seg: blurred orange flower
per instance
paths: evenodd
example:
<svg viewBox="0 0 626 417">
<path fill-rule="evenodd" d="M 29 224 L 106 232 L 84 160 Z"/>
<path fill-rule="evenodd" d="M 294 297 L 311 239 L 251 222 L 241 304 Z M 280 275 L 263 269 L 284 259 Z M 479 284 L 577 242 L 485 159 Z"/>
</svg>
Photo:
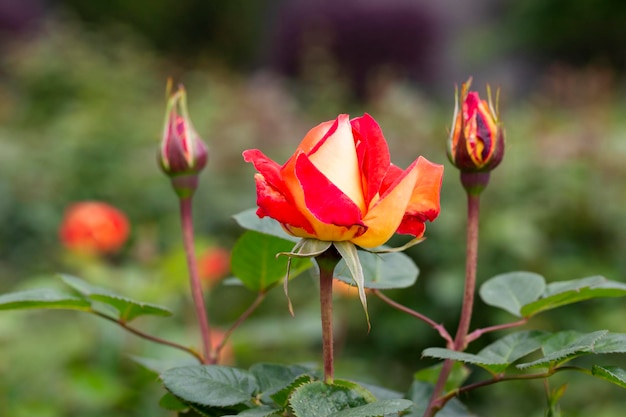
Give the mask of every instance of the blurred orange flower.
<svg viewBox="0 0 626 417">
<path fill-rule="evenodd" d="M 227 275 L 230 270 L 230 252 L 224 248 L 218 247 L 213 247 L 206 250 L 199 256 L 198 263 L 199 274 L 204 283 L 210 285 L 214 285 Z"/>
<path fill-rule="evenodd" d="M 124 244 L 128 238 L 130 227 L 126 215 L 116 208 L 106 203 L 94 201 L 85 201 L 73 204 L 67 208 L 59 230 L 59 236 L 63 245 L 70 250 L 83 253 L 96 254 L 112 253 L 118 251 Z"/>
</svg>

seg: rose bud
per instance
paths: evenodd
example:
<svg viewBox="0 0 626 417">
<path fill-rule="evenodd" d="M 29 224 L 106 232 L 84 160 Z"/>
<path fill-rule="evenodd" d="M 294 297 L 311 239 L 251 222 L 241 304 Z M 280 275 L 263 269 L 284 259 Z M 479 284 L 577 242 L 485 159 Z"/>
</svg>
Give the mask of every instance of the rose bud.
<svg viewBox="0 0 626 417">
<path fill-rule="evenodd" d="M 298 237 L 317 239 L 323 241 L 348 241 L 365 248 L 372 248 L 383 244 L 396 232 L 420 237 L 424 234 L 426 221 L 433 221 L 440 212 L 440 189 L 444 167 L 419 157 L 405 171 L 392 164 L 387 143 L 379 126 L 373 118 L 367 115 L 350 120 L 348 115 L 339 115 L 337 119 L 322 123 L 308 132 L 290 159 L 282 166 L 255 149 L 243 152 L 244 161 L 253 163 L 258 172 L 255 177 L 259 218 L 268 216 L 278 221 L 288 233 Z"/>
<path fill-rule="evenodd" d="M 455 98 L 455 110 L 453 118 L 453 124 L 448 143 L 448 155 L 452 163 L 463 172 L 488 172 L 494 169 L 502 160 L 504 151 L 504 132 L 498 117 L 496 96 L 496 107 L 493 106 L 490 87 L 487 87 L 488 101 L 481 100 L 477 92 L 469 91 L 471 79 L 462 85 L 460 98 L 461 108 L 459 112 L 459 102 L 458 89 Z"/>
</svg>

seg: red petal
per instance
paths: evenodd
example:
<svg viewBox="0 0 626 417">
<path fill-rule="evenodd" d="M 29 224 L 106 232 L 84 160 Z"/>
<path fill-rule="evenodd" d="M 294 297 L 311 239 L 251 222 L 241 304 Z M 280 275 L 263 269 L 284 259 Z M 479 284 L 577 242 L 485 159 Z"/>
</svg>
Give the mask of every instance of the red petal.
<svg viewBox="0 0 626 417">
<path fill-rule="evenodd" d="M 245 162 L 251 162 L 260 174 L 262 174 L 266 181 L 274 187 L 281 190 L 284 194 L 287 190 L 284 185 L 284 181 L 281 174 L 281 166 L 277 163 L 269 158 L 257 149 L 251 149 L 243 152 L 243 157 Z"/>
<path fill-rule="evenodd" d="M 369 206 L 370 202 L 379 191 L 384 178 L 390 166 L 390 156 L 388 146 L 378 123 L 368 114 L 364 114 L 364 116 L 353 119 L 351 122 L 361 169 L 362 177 L 363 194 L 365 199 L 365 205 Z"/>
<path fill-rule="evenodd" d="M 264 176 L 256 173 L 255 178 L 257 189 L 257 204 L 259 207 L 257 211 L 257 215 L 262 218 L 268 216 L 284 224 L 303 229 L 313 235 L 314 231 L 310 223 L 303 214 L 299 212 L 297 207 L 289 201 L 289 199 L 280 191 L 267 182 Z"/>
<path fill-rule="evenodd" d="M 300 154 L 296 160 L 295 173 L 297 178 L 304 193 L 304 199 L 306 207 L 316 219 L 325 224 L 338 226 L 351 227 L 357 225 L 363 226 L 361 218 L 362 217 L 360 209 L 354 202 L 318 170 L 308 158 L 305 154 Z"/>
</svg>

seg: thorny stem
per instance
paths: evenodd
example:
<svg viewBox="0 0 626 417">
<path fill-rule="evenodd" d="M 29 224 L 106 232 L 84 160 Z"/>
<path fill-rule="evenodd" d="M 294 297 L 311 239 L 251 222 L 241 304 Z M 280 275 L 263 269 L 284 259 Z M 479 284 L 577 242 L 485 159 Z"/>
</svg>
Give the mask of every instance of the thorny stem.
<svg viewBox="0 0 626 417">
<path fill-rule="evenodd" d="M 334 268 L 341 258 L 333 246 L 330 249 L 315 258 L 319 267 L 320 275 L 320 295 L 321 317 L 324 370 L 324 382 L 328 384 L 332 384 L 334 380 L 333 347 L 333 337 L 332 314 L 333 310 L 332 299 L 332 287 Z"/>
<path fill-rule="evenodd" d="M 371 292 L 379 298 L 391 306 L 420 320 L 421 320 L 429 325 L 438 332 L 441 337 L 447 342 L 448 347 L 453 347 L 454 342 L 452 338 L 445 328 L 442 324 L 438 324 L 428 317 L 418 312 L 396 302 L 385 295 L 379 290 L 376 289 Z"/>
<path fill-rule="evenodd" d="M 180 211 L 184 246 L 189 274 L 191 291 L 200 330 L 203 347 L 203 363 L 208 364 L 215 363 L 215 356 L 212 352 L 209 322 L 201 285 L 199 277 L 194 247 L 194 238 L 192 212 L 192 197 L 180 197 Z"/>
<path fill-rule="evenodd" d="M 127 323 L 119 319 L 114 318 L 100 312 L 91 310 L 92 313 L 107 320 L 117 324 L 126 330 L 135 335 L 144 339 L 160 344 L 172 347 L 183 351 L 193 356 L 201 363 L 203 363 L 203 357 L 194 350 L 190 348 L 184 346 L 146 333 L 128 325 Z"/>
<path fill-rule="evenodd" d="M 455 351 L 462 351 L 466 348 L 468 341 L 468 334 L 472 313 L 475 293 L 478 252 L 479 217 L 480 207 L 480 193 L 467 191 L 467 235 L 466 258 L 466 273 L 464 294 L 460 320 L 455 338 L 453 347 Z M 432 417 L 444 406 L 439 397 L 445 388 L 445 384 L 452 369 L 453 361 L 449 359 L 444 362 L 440 375 L 434 389 L 428 406 L 423 417 Z"/>
</svg>

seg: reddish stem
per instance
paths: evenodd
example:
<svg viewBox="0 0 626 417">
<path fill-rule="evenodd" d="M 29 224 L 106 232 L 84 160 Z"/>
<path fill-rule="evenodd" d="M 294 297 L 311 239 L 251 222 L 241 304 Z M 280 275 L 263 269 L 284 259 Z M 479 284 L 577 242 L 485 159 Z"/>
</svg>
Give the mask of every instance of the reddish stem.
<svg viewBox="0 0 626 417">
<path fill-rule="evenodd" d="M 194 235 L 192 213 L 192 197 L 180 197 L 180 211 L 184 246 L 190 281 L 190 285 L 192 296 L 199 325 L 203 347 L 203 363 L 214 363 L 215 357 L 212 352 L 209 323 L 202 288 L 199 277 L 194 245 Z"/>
<path fill-rule="evenodd" d="M 333 348 L 334 348 L 333 337 L 332 312 L 333 312 L 332 297 L 332 287 L 334 272 L 334 268 L 341 258 L 333 246 L 325 252 L 315 258 L 319 267 L 320 275 L 320 295 L 321 317 L 324 367 L 324 382 L 328 384 L 332 384 L 334 379 Z"/>
</svg>

